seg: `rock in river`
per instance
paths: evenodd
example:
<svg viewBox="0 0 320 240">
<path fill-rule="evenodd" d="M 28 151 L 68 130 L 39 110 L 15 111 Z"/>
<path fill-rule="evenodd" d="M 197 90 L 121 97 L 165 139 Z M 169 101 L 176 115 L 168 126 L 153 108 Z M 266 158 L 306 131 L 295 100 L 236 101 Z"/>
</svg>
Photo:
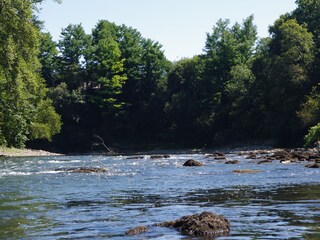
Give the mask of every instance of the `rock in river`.
<svg viewBox="0 0 320 240">
<path fill-rule="evenodd" d="M 139 226 L 128 230 L 127 232 L 126 230 L 126 235 L 132 236 L 133 235 L 137 235 L 142 233 L 148 231 L 148 228 L 144 226 Z"/>
<path fill-rule="evenodd" d="M 245 169 L 241 170 L 234 170 L 231 172 L 236 173 L 246 173 L 244 174 L 251 173 L 258 173 L 263 171 L 259 170 L 254 170 L 248 169 Z"/>
<path fill-rule="evenodd" d="M 203 166 L 203 164 L 202 163 L 192 159 L 191 159 L 187 161 L 182 165 L 185 166 L 191 167 L 194 166 Z"/>
<path fill-rule="evenodd" d="M 227 235 L 230 231 L 230 224 L 228 220 L 222 216 L 209 212 L 202 212 L 201 214 L 197 214 L 186 216 L 174 221 L 161 223 L 159 224 L 155 224 L 155 226 L 166 227 L 172 227 L 184 234 L 191 236 L 200 237 L 214 237 L 223 236 Z"/>
<path fill-rule="evenodd" d="M 226 161 L 225 164 L 237 164 L 241 162 L 237 160 L 228 160 L 230 161 Z"/>
<path fill-rule="evenodd" d="M 151 154 L 150 159 L 163 159 L 170 158 L 170 155 L 166 154 L 164 155 L 152 155 Z"/>
<path fill-rule="evenodd" d="M 320 168 L 320 165 L 319 164 L 314 162 L 315 163 L 310 163 L 305 166 L 305 167 L 310 168 Z"/>
<path fill-rule="evenodd" d="M 91 167 L 77 167 L 75 168 L 59 168 L 54 170 L 57 171 L 68 172 L 73 173 L 102 173 L 107 172 L 107 170 L 103 168 Z"/>
</svg>

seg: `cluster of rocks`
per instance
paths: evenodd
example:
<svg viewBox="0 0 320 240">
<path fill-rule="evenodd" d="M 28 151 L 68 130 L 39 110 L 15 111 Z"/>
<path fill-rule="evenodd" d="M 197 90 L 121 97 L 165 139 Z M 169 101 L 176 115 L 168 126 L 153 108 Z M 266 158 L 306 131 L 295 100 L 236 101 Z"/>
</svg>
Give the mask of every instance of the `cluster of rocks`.
<svg viewBox="0 0 320 240">
<path fill-rule="evenodd" d="M 196 237 L 215 237 L 228 235 L 230 231 L 230 224 L 228 220 L 222 216 L 209 212 L 202 212 L 201 214 L 197 214 L 185 216 L 177 220 L 151 225 L 155 227 L 160 227 L 173 228 L 185 235 Z M 126 232 L 127 235 L 136 235 L 148 231 L 148 227 L 144 226 L 141 226 L 131 229 Z"/>
<path fill-rule="evenodd" d="M 244 156 L 247 160 L 259 160 L 256 164 L 265 164 L 270 163 L 274 161 L 279 161 L 282 163 L 288 163 L 308 161 L 309 163 L 305 166 L 309 168 L 320 168 L 320 152 L 314 149 L 274 149 L 272 150 L 260 150 L 240 152 L 236 152 L 235 154 L 240 156 Z M 54 171 L 59 171 L 75 173 L 103 173 L 108 171 L 104 168 L 86 167 L 78 167 L 76 168 L 59 168 Z M 221 152 L 214 153 L 208 154 L 204 157 L 208 159 L 218 160 L 222 160 L 226 164 L 238 164 L 241 162 L 238 160 L 233 160 L 227 159 L 226 154 Z M 204 164 L 198 161 L 193 159 L 189 159 L 182 165 L 185 167 L 197 167 L 204 166 Z M 151 155 L 149 159 L 166 159 L 170 158 L 170 155 Z M 259 171 L 248 171 L 233 171 L 236 173 L 253 173 Z M 132 156 L 127 159 L 140 159 L 144 158 L 144 156 Z"/>
<path fill-rule="evenodd" d="M 281 162 L 282 163 L 290 163 L 307 161 L 311 163 L 306 165 L 306 167 L 319 168 L 320 168 L 320 152 L 314 149 L 275 149 L 273 150 L 261 150 L 246 152 L 241 152 L 237 154 L 242 155 L 246 155 L 246 159 L 250 159 L 259 160 L 258 164 L 262 164 L 269 163 L 276 160 Z"/>
<path fill-rule="evenodd" d="M 166 159 L 170 158 L 170 155 L 166 154 L 162 155 L 152 155 L 151 154 L 150 159 Z"/>
<path fill-rule="evenodd" d="M 227 159 L 225 153 L 221 152 L 217 152 L 209 154 L 208 155 L 207 153 L 206 158 L 213 158 L 215 160 L 225 160 Z"/>
<path fill-rule="evenodd" d="M 304 167 L 313 168 L 320 168 L 320 152 L 315 149 L 303 149 L 280 149 L 264 150 L 244 151 L 232 153 L 232 155 L 244 156 L 247 160 L 257 160 L 256 163 L 259 164 L 266 164 L 270 163 L 274 161 L 278 161 L 284 164 L 288 163 L 303 162 L 305 161 L 310 162 Z M 225 153 L 221 152 L 214 153 L 208 154 L 204 157 L 210 160 L 222 161 L 226 164 L 238 164 L 241 162 L 237 160 L 228 159 Z M 191 159 L 186 161 L 183 166 L 189 166 L 193 167 L 198 166 L 203 166 L 204 163 Z"/>
<path fill-rule="evenodd" d="M 152 155 L 151 154 L 150 159 L 169 159 L 170 157 L 170 155 L 166 154 L 162 154 L 164 155 Z M 131 160 L 138 159 L 144 159 L 145 157 L 141 155 L 136 155 L 138 156 L 130 156 L 125 159 Z"/>
</svg>

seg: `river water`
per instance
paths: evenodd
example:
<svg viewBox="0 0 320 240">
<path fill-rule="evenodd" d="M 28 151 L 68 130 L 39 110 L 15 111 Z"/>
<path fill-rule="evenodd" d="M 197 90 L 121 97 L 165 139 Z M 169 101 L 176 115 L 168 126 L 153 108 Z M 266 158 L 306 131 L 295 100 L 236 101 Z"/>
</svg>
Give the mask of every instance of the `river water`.
<svg viewBox="0 0 320 240">
<path fill-rule="evenodd" d="M 177 154 L 165 159 L 150 159 L 150 155 L 144 155 L 142 159 L 133 159 L 128 156 L 68 156 L 25 158 L 0 158 L 0 239 L 145 239 L 192 239 L 172 229 L 153 227 L 146 233 L 135 236 L 125 236 L 125 232 L 130 228 L 173 220 L 186 215 L 208 211 L 224 215 L 231 223 L 231 234 L 217 239 L 320 239 L 320 170 L 305 168 L 303 163 L 282 164 L 275 161 L 268 164 L 257 164 L 256 160 L 249 160 L 234 154 L 227 155 L 227 159 L 240 160 L 240 164 L 228 165 L 221 161 L 211 160 L 200 154 Z M 100 167 L 108 169 L 106 173 L 76 173 L 58 172 L 54 170 L 63 167 Z M 183 163 L 190 158 L 203 162 L 205 167 L 182 167 Z M 232 173 L 232 170 L 251 169 L 262 171 L 252 174 Z"/>
</svg>

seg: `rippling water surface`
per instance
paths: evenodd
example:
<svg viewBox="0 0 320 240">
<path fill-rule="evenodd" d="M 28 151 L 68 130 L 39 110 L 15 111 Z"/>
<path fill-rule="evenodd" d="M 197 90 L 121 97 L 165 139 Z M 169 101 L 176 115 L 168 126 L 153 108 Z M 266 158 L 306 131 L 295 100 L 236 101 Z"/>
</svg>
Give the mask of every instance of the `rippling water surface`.
<svg viewBox="0 0 320 240">
<path fill-rule="evenodd" d="M 150 225 L 164 221 L 174 220 L 182 216 L 207 211 L 211 211 L 223 215 L 230 220 L 232 230 L 229 236 L 218 239 L 320 239 L 320 170 L 304 168 L 305 163 L 283 164 L 276 162 L 258 165 L 255 161 L 231 154 L 227 155 L 228 159 L 240 160 L 240 164 L 228 165 L 221 161 L 210 160 L 201 155 L 178 154 L 166 159 L 151 159 L 147 154 L 141 159 L 133 159 L 128 156 L 111 157 L 107 156 L 69 156 L 26 158 L 0 158 L 0 239 L 166 239 L 191 239 L 174 230 L 157 227 L 151 228 L 149 232 L 134 237 L 124 236 L 127 229 L 142 225 Z M 76 173 L 56 172 L 55 169 L 64 167 L 100 167 L 108 169 L 106 173 Z M 193 168 L 182 167 L 183 163 L 190 158 L 203 162 L 206 166 Z M 241 169 L 249 169 L 262 170 L 262 172 L 251 174 L 236 174 L 231 171 Z"/>
</svg>

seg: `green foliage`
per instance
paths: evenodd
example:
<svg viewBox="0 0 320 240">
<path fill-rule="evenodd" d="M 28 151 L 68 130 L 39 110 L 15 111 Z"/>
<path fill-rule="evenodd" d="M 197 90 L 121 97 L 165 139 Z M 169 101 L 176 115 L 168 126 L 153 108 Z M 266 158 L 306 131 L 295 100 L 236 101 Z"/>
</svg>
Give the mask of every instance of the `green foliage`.
<svg viewBox="0 0 320 240">
<path fill-rule="evenodd" d="M 237 23 L 229 28 L 229 20 L 219 20 L 213 30 L 212 34 L 208 34 L 205 49 L 205 53 L 206 65 L 204 73 L 204 78 L 207 83 L 207 93 L 206 99 L 220 98 L 209 106 L 212 125 L 213 130 L 212 135 L 230 135 L 224 133 L 233 131 L 233 137 L 236 137 L 238 130 L 241 126 L 237 125 L 230 128 L 237 119 L 243 115 L 244 109 L 247 105 L 245 103 L 250 88 L 254 81 L 255 77 L 251 71 L 251 67 L 254 55 L 257 36 L 257 32 L 256 27 L 253 23 L 253 17 L 251 16 L 244 20 L 242 24 Z M 214 137 L 216 142 L 228 141 L 232 140 L 219 137 Z"/>
<path fill-rule="evenodd" d="M 320 14 L 320 1 L 318 0 L 296 0 L 297 8 L 292 14 L 293 17 L 296 18 L 299 23 L 304 24 L 305 24 L 309 31 L 312 32 L 315 38 L 318 48 L 320 45 L 320 28 L 319 24 Z"/>
<path fill-rule="evenodd" d="M 87 58 L 88 50 L 91 44 L 90 36 L 86 34 L 81 24 L 79 25 L 70 25 L 63 29 L 61 35 L 62 39 L 59 41 L 58 46 L 60 54 L 61 55 L 57 58 L 59 83 L 65 81 L 70 89 L 76 89 L 85 85 L 86 81 L 86 75 L 85 70 Z"/>
<path fill-rule="evenodd" d="M 175 63 L 171 71 L 168 76 L 168 91 L 170 98 L 166 103 L 164 110 L 169 120 L 169 127 L 171 132 L 175 138 L 186 140 L 193 136 L 193 140 L 199 140 L 198 137 L 207 130 L 211 120 L 209 114 L 208 107 L 216 99 L 204 99 L 207 88 L 207 84 L 202 77 L 204 70 L 204 60 L 199 57 L 195 57 L 191 59 L 183 59 Z"/>
<path fill-rule="evenodd" d="M 304 124 L 308 126 L 315 125 L 318 121 L 320 118 L 320 100 L 319 85 L 315 87 L 314 87 L 312 91 L 309 96 L 308 95 L 306 101 L 302 104 L 301 108 L 297 113 L 299 117 Z"/>
<path fill-rule="evenodd" d="M 93 31 L 93 44 L 90 50 L 90 53 L 88 57 L 88 68 L 91 74 L 93 87 L 92 88 L 92 101 L 100 107 L 109 109 L 110 110 L 117 110 L 124 104 L 119 102 L 117 97 L 122 91 L 122 87 L 127 78 L 126 74 L 124 72 L 124 63 L 125 59 L 122 58 L 121 53 L 117 39 L 116 25 L 106 21 L 100 21 Z"/>
<path fill-rule="evenodd" d="M 30 22 L 22 24 L 18 18 L 12 26 L 0 25 L 0 47 L 0 143 L 23 145 L 26 139 L 43 137 L 50 139 L 61 127 L 59 117 L 54 112 L 50 101 L 46 97 L 46 90 L 37 73 L 39 69 L 38 56 L 42 65 L 41 73 L 50 87 L 49 95 L 63 122 L 62 132 L 54 143 L 60 147 L 88 149 L 94 145 L 93 135 L 97 134 L 107 141 L 118 141 L 155 140 L 173 141 L 186 144 L 222 144 L 247 140 L 267 140 L 272 139 L 281 144 L 294 144 L 305 135 L 306 128 L 320 122 L 320 98 L 318 83 L 320 75 L 320 20 L 320 0 L 297 0 L 297 10 L 280 17 L 269 29 L 270 37 L 257 40 L 257 30 L 252 16 L 231 26 L 229 20 L 219 20 L 207 36 L 203 55 L 170 63 L 165 57 L 160 43 L 142 37 L 136 29 L 102 20 L 96 25 L 91 34 L 86 34 L 81 25 L 70 25 L 63 29 L 58 44 L 52 41 L 50 34 L 42 34 L 39 54 L 39 35 Z M 318 125 L 310 130 L 306 138 L 309 144 L 318 139 Z M 20 34 L 9 36 L 4 34 L 13 29 Z M 27 25 L 31 24 L 31 28 L 18 27 Z M 12 18 L 5 15 L 5 22 Z M 23 1 L 15 0 L 23 5 Z"/>
<path fill-rule="evenodd" d="M 57 77 L 58 64 L 57 60 L 58 56 L 57 44 L 52 40 L 52 36 L 48 33 L 41 33 L 40 49 L 39 58 L 41 65 L 41 74 L 42 76 L 46 81 L 48 87 L 51 87 L 57 84 Z"/>
<path fill-rule="evenodd" d="M 283 139 L 283 141 L 288 141 L 285 139 L 294 139 L 294 136 L 302 129 L 296 113 L 303 101 L 305 95 L 309 92 L 311 87 L 310 72 L 314 59 L 315 53 L 315 45 L 313 41 L 313 35 L 304 27 L 300 25 L 293 19 L 287 20 L 280 18 L 271 29 L 273 31 L 269 51 L 269 73 L 266 80 L 267 84 L 265 91 L 268 103 L 266 111 L 270 112 L 266 120 L 266 132 L 274 132 L 273 136 L 278 139 Z"/>
<path fill-rule="evenodd" d="M 42 102 L 48 102 L 47 107 L 51 106 L 46 97 L 46 89 L 44 84 L 38 73 L 40 66 L 38 58 L 38 53 L 40 34 L 37 28 L 31 21 L 32 15 L 32 1 L 9 0 L 3 3 L 2 10 L 0 16 L 0 112 L 0 122 L 1 142 L 6 144 L 10 147 L 23 147 L 26 141 L 34 137 L 32 133 L 38 129 L 33 124 L 37 122 L 41 109 Z M 51 138 L 53 134 L 59 130 L 59 127 L 48 130 L 45 134 L 38 137 L 44 137 Z M 51 122 L 51 118 L 60 119 L 52 109 L 51 114 L 47 119 Z M 48 122 L 42 121 L 43 125 L 53 126 Z M 59 120 L 55 120 L 59 126 Z"/>
<path fill-rule="evenodd" d="M 51 140 L 54 135 L 60 132 L 62 123 L 61 122 L 60 116 L 56 113 L 51 101 L 47 99 L 39 102 L 38 108 L 35 116 L 32 123 L 31 122 L 30 136 L 31 134 L 30 139 L 39 139 L 39 138 Z"/>
<path fill-rule="evenodd" d="M 310 128 L 307 135 L 306 135 L 304 139 L 305 141 L 305 145 L 303 146 L 308 147 L 313 147 L 314 143 L 320 140 L 320 123 L 318 123 L 318 124 Z"/>
</svg>

